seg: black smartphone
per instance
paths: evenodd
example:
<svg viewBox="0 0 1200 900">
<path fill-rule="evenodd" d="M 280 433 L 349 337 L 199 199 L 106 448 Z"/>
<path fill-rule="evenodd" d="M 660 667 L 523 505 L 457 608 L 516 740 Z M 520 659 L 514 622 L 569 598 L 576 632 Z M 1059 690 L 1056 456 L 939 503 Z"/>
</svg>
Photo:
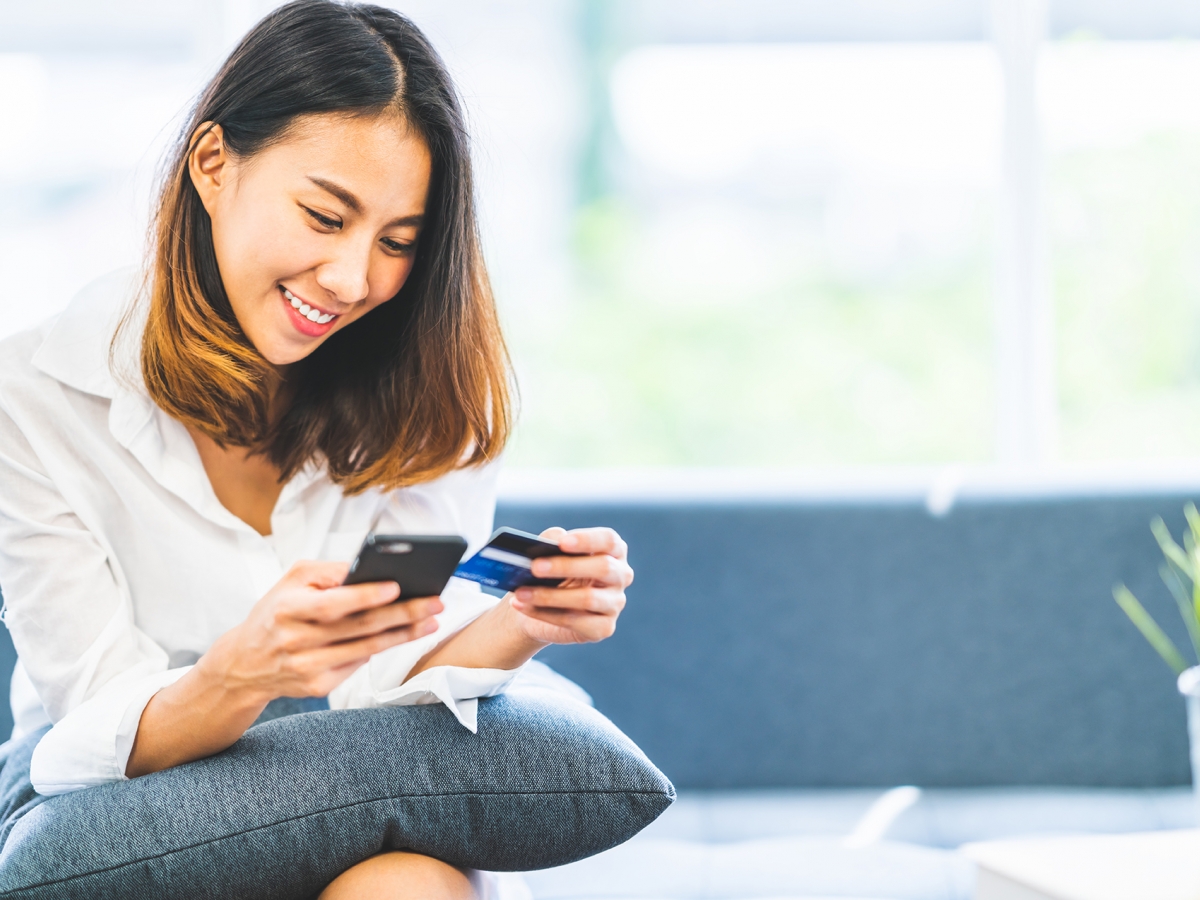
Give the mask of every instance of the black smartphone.
<svg viewBox="0 0 1200 900">
<path fill-rule="evenodd" d="M 403 599 L 440 595 L 453 574 L 468 546 L 467 541 L 458 535 L 390 535 L 368 534 L 343 584 L 352 584 L 393 581 L 400 585 Z"/>
</svg>

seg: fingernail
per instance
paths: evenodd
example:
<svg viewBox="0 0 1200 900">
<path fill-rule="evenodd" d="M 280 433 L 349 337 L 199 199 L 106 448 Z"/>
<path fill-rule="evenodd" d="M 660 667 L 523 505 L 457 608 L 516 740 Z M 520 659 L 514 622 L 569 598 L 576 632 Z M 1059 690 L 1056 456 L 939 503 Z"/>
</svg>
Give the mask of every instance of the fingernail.
<svg viewBox="0 0 1200 900">
<path fill-rule="evenodd" d="M 578 538 L 574 535 L 568 534 L 558 543 L 564 549 L 571 549 L 576 547 L 578 543 Z"/>
<path fill-rule="evenodd" d="M 533 561 L 531 568 L 534 574 L 541 576 L 550 574 L 551 564 L 546 560 L 538 559 Z"/>
<path fill-rule="evenodd" d="M 524 603 L 530 602 L 533 597 L 533 593 L 532 589 L 526 588 L 519 588 L 515 593 L 518 600 Z"/>
</svg>

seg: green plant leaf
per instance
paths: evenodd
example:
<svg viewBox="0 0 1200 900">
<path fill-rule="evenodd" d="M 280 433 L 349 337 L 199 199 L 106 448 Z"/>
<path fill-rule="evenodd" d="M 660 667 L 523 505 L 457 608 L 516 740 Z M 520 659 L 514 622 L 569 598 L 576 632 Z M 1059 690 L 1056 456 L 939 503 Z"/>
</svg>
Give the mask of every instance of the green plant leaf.
<svg viewBox="0 0 1200 900">
<path fill-rule="evenodd" d="M 1184 507 L 1185 517 L 1189 526 L 1195 543 L 1200 544 L 1200 513 L 1194 503 L 1190 501 Z"/>
<path fill-rule="evenodd" d="M 1174 540 L 1164 522 L 1160 517 L 1156 517 L 1151 524 L 1151 529 L 1165 556 L 1172 562 L 1181 569 L 1190 581 L 1196 582 L 1195 572 L 1187 555 L 1184 551 Z"/>
<path fill-rule="evenodd" d="M 1192 588 L 1191 616 L 1200 626 L 1200 582 L 1193 581 Z M 1170 567 L 1182 587 L 1183 579 L 1179 574 L 1174 572 L 1175 567 L 1171 566 Z"/>
<path fill-rule="evenodd" d="M 1187 628 L 1194 652 L 1200 660 L 1200 624 L 1192 601 L 1182 580 L 1174 567 L 1168 563 L 1164 563 L 1160 568 L 1160 576 L 1177 602 L 1181 616 Z"/>
<path fill-rule="evenodd" d="M 1192 563 L 1192 571 L 1194 576 L 1200 572 L 1200 532 L 1200 513 L 1194 503 L 1189 501 L 1184 508 L 1184 513 L 1189 527 L 1185 535 L 1187 539 L 1185 543 L 1188 556 Z M 1193 605 L 1196 615 L 1200 620 L 1200 584 L 1197 580 L 1193 580 Z"/>
<path fill-rule="evenodd" d="M 1123 583 L 1113 588 L 1114 598 L 1131 621 L 1172 670 L 1178 675 L 1188 668 L 1186 661 L 1170 639 L 1161 629 L 1137 599 Z"/>
</svg>

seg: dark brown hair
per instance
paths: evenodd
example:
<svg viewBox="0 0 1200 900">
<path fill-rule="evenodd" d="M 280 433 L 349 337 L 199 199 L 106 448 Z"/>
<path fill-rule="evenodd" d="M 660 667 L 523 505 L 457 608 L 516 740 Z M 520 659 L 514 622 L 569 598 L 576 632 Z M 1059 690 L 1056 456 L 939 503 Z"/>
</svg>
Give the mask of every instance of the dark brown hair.
<svg viewBox="0 0 1200 900">
<path fill-rule="evenodd" d="M 275 10 L 248 33 L 201 96 L 169 162 L 158 203 L 149 287 L 149 311 L 142 340 L 141 374 L 152 399 L 169 414 L 225 445 L 251 447 L 267 455 L 287 479 L 312 459 L 324 458 L 331 479 L 350 494 L 375 486 L 387 489 L 431 480 L 451 470 L 493 458 L 505 444 L 511 428 L 510 367 L 482 257 L 476 221 L 468 141 L 461 109 L 446 68 L 423 34 L 407 18 L 383 7 L 316 0 L 299 0 Z M 336 333 L 288 371 L 291 404 L 274 425 L 269 422 L 267 386 L 271 369 L 240 329 L 222 284 L 213 247 L 211 223 L 188 173 L 188 158 L 206 123 L 221 125 L 226 146 L 235 157 L 248 157 L 281 140 L 297 117 L 312 114 L 377 115 L 396 110 L 427 144 L 433 164 L 424 223 L 412 271 L 398 295 Z"/>
</svg>

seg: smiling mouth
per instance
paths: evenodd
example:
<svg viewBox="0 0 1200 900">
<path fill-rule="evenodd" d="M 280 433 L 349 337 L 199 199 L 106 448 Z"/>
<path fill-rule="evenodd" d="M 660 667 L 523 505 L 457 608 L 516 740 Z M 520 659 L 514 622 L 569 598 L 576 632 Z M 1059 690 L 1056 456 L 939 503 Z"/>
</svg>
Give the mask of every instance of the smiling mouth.
<svg viewBox="0 0 1200 900">
<path fill-rule="evenodd" d="M 292 294 L 287 288 L 281 288 L 283 295 L 297 313 L 314 324 L 322 325 L 330 323 L 337 319 L 338 315 L 323 311 L 311 305 Z"/>
</svg>

